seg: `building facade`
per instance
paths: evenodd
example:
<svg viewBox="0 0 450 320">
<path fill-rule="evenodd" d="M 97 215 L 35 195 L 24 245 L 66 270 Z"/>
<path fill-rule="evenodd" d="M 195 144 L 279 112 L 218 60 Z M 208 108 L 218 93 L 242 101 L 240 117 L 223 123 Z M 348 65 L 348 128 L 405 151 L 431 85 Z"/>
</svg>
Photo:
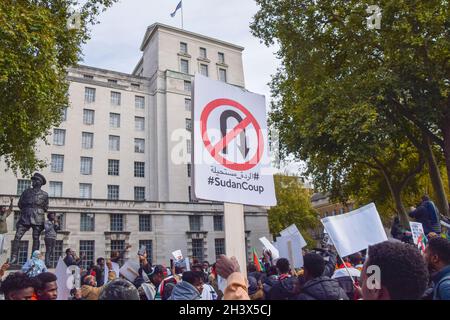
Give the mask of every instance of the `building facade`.
<svg viewBox="0 0 450 320">
<path fill-rule="evenodd" d="M 193 75 L 197 73 L 241 87 L 245 85 L 242 60 L 243 48 L 229 43 L 161 24 L 155 24 L 147 28 L 141 47 L 142 57 L 131 74 L 84 66 L 73 68 L 68 71 L 70 104 L 64 111 L 61 124 L 48 137 L 48 144 L 41 140 L 37 147 L 39 158 L 46 160 L 49 165 L 40 172 L 48 179 L 43 189 L 50 195 L 50 210 L 61 216 L 62 230 L 59 234 L 54 261 L 69 247 L 86 256 L 86 267 L 98 257 L 108 257 L 112 251 L 120 250 L 132 244 L 128 258 L 135 258 L 140 245 L 146 245 L 153 263 L 168 263 L 173 250 L 181 249 L 185 255 L 202 260 L 214 261 L 217 255 L 225 252 L 223 204 L 193 200 L 191 186 L 191 152 L 192 148 L 191 91 Z M 267 209 L 245 206 L 247 252 L 253 247 L 261 248 L 258 238 L 269 235 L 267 216 Z M 13 204 L 17 205 L 18 197 L 30 184 L 29 177 L 16 176 L 0 162 L 0 204 L 8 204 L 10 195 L 16 197 Z M 31 253 L 31 235 L 27 234 L 22 240 L 20 258 L 22 263 Z M 14 236 L 14 226 L 19 214 L 15 205 L 16 212 L 8 220 L 9 233 L 6 238 L 7 250 Z"/>
</svg>

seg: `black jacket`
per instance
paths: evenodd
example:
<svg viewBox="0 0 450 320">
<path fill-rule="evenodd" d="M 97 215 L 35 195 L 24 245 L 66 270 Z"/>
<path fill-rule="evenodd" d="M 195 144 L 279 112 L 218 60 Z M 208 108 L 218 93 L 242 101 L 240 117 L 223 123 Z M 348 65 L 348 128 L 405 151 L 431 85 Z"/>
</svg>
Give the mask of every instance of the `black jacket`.
<svg viewBox="0 0 450 320">
<path fill-rule="evenodd" d="M 294 300 L 298 293 L 299 285 L 298 278 L 291 276 L 282 280 L 278 280 L 272 287 L 268 292 L 266 296 L 266 300 Z"/>
<path fill-rule="evenodd" d="M 339 282 L 326 276 L 322 276 L 306 282 L 297 298 L 299 300 L 348 300 L 346 292 L 340 287 Z"/>
</svg>

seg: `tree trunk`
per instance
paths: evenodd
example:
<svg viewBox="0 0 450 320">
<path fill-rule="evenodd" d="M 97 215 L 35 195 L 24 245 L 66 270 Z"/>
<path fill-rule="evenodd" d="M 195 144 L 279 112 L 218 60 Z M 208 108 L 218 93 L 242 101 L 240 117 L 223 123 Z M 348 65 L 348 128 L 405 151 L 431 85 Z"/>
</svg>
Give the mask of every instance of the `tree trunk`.
<svg viewBox="0 0 450 320">
<path fill-rule="evenodd" d="M 441 214 L 448 216 L 449 212 L 449 206 L 443 183 L 438 165 L 432 149 L 430 138 L 425 136 L 424 138 L 425 154 L 427 160 L 430 179 L 434 189 L 436 197 L 435 201 L 438 208 Z"/>
<path fill-rule="evenodd" d="M 444 145 L 443 149 L 444 153 L 447 174 L 449 189 L 449 193 L 450 191 L 450 116 L 445 117 L 447 118 L 445 122 L 442 127 L 442 131 L 443 135 Z M 450 213 L 447 209 L 446 215 L 450 217 Z"/>
</svg>

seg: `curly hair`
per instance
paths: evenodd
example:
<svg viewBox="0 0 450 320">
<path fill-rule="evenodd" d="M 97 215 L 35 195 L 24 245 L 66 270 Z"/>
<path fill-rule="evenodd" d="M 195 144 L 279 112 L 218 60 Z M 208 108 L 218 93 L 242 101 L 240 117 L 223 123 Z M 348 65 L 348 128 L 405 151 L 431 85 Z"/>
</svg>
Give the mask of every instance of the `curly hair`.
<svg viewBox="0 0 450 320">
<path fill-rule="evenodd" d="M 20 290 L 32 287 L 34 288 L 35 284 L 35 279 L 33 278 L 28 277 L 25 273 L 20 272 L 16 272 L 14 273 L 10 273 L 1 284 L 1 288 L 0 290 L 5 296 L 7 300 L 9 293 Z"/>
<path fill-rule="evenodd" d="M 428 247 L 428 248 L 432 253 L 437 255 L 442 262 L 444 262 L 446 265 L 450 264 L 450 242 L 446 239 L 438 237 L 429 240 Z"/>
<path fill-rule="evenodd" d="M 420 298 L 426 290 L 429 278 L 428 270 L 425 262 L 419 251 L 412 245 L 404 243 L 387 241 L 369 247 L 368 252 L 368 265 L 377 265 L 380 269 L 381 275 L 381 285 L 387 289 L 392 300 L 415 300 Z"/>
</svg>

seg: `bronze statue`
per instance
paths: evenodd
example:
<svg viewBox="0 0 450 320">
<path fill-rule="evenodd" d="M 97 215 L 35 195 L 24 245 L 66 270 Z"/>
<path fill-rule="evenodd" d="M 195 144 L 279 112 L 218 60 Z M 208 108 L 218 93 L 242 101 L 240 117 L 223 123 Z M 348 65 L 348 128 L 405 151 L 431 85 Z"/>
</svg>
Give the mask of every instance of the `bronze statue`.
<svg viewBox="0 0 450 320">
<path fill-rule="evenodd" d="M 18 253 L 20 240 L 27 231 L 31 228 L 33 241 L 32 252 L 40 249 L 40 235 L 44 229 L 45 215 L 48 209 L 48 194 L 40 188 L 47 183 L 44 176 L 36 172 L 31 179 L 32 183 L 32 187 L 25 190 L 20 197 L 18 204 L 18 206 L 21 210 L 19 219 L 16 225 L 16 232 L 11 251 L 11 264 L 17 263 Z"/>
</svg>

